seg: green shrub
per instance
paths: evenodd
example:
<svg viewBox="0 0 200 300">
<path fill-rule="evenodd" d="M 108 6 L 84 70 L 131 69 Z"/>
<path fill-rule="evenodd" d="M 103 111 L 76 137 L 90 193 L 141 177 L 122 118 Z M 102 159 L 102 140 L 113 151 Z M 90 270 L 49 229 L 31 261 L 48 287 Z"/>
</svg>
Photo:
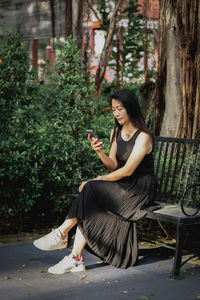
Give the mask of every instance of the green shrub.
<svg viewBox="0 0 200 300">
<path fill-rule="evenodd" d="M 100 163 L 97 156 L 91 149 L 87 140 L 86 130 L 89 126 L 91 120 L 95 114 L 95 101 L 92 96 L 93 87 L 87 83 L 83 69 L 81 55 L 74 39 L 69 39 L 57 60 L 54 71 L 49 79 L 49 83 L 44 86 L 40 86 L 37 81 L 33 81 L 33 74 L 30 70 L 29 63 L 21 41 L 19 35 L 12 31 L 6 31 L 1 43 L 0 85 L 1 125 L 0 158 L 1 164 L 0 173 L 1 195 L 1 219 L 3 223 L 16 220 L 24 231 L 27 217 L 38 223 L 45 218 L 49 220 L 58 215 L 63 216 L 66 212 L 69 199 L 68 195 L 71 191 L 74 174 L 77 168 L 83 165 Z M 11 44 L 16 44 L 12 51 L 8 51 Z M 82 178 L 78 178 L 80 184 Z M 6 92 L 10 90 L 10 95 Z"/>
<path fill-rule="evenodd" d="M 21 37 L 13 30 L 9 29 L 5 29 L 0 41 L 0 57 L 1 61 L 0 66 L 0 114 L 1 120 L 0 129 L 0 159 L 1 163 L 0 167 L 1 197 L 1 212 L 3 217 L 14 216 L 19 209 L 26 211 L 26 209 L 32 205 L 32 199 L 28 197 L 24 189 L 27 179 L 27 155 L 27 150 L 29 147 L 26 137 L 28 133 L 30 125 L 38 118 L 31 102 L 30 94 L 35 94 L 36 99 L 38 95 L 38 90 L 35 84 L 31 83 L 35 75 L 30 69 L 28 57 L 22 45 Z"/>
</svg>

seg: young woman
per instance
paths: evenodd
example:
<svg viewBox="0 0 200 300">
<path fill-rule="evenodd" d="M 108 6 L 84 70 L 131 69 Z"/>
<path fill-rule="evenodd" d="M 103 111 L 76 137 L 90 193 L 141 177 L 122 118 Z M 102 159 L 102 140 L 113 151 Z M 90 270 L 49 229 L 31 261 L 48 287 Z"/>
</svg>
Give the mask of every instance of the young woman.
<svg viewBox="0 0 200 300">
<path fill-rule="evenodd" d="M 152 152 L 153 144 L 152 137 L 144 121 L 137 98 L 130 90 L 119 90 L 112 95 L 111 101 L 115 124 L 110 136 L 110 151 L 108 157 L 102 150 L 102 143 L 96 139 L 93 140 L 88 136 L 89 141 L 103 163 L 107 167 L 110 172 L 102 176 L 98 176 L 92 180 L 82 183 L 79 188 L 80 193 L 70 209 L 65 221 L 62 225 L 47 235 L 35 241 L 34 245 L 38 248 L 46 251 L 65 248 L 67 245 L 67 237 L 68 233 L 73 226 L 78 224 L 73 247 L 71 255 L 67 256 L 54 266 L 48 269 L 49 273 L 58 274 L 80 271 L 84 270 L 84 261 L 82 255 L 82 251 L 86 245 L 98 256 L 110 265 L 121 268 L 128 268 L 136 263 L 138 251 L 136 225 L 136 221 L 145 215 L 147 211 L 152 209 L 151 205 L 153 198 L 154 186 L 153 163 Z"/>
</svg>

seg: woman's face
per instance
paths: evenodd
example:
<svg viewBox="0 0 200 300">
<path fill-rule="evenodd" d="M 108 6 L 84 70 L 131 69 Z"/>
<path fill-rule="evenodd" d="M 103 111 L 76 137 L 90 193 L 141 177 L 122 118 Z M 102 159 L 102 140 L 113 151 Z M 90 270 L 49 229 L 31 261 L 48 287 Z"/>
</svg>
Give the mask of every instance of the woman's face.
<svg viewBox="0 0 200 300">
<path fill-rule="evenodd" d="M 112 99 L 112 109 L 114 117 L 115 117 L 120 125 L 124 125 L 125 123 L 129 122 L 129 118 L 127 112 L 127 111 L 121 102 L 115 99 Z"/>
</svg>

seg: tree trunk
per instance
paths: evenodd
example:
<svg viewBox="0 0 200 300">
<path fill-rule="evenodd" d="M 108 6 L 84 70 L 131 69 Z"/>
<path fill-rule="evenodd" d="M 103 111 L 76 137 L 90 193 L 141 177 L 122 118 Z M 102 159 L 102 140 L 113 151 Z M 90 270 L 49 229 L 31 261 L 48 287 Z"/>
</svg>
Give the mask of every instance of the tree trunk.
<svg viewBox="0 0 200 300">
<path fill-rule="evenodd" d="M 117 91 L 120 87 L 120 32 L 118 28 L 117 35 L 117 42 L 116 46 L 117 50 L 116 57 L 116 86 L 115 84 L 116 88 Z"/>
<path fill-rule="evenodd" d="M 152 128 L 152 132 L 156 135 L 159 135 L 160 133 L 162 121 L 165 107 L 164 93 L 166 85 L 166 72 L 167 52 L 166 33 L 167 29 L 165 23 L 166 23 L 165 18 L 166 20 L 165 16 L 167 4 L 165 0 L 161 0 L 160 3 L 160 7 L 159 30 L 159 37 L 158 62 L 157 79 L 155 85 L 155 91 L 151 101 L 149 114 L 147 118 L 147 122 L 149 123 L 151 118 L 152 113 L 153 115 Z"/>
<path fill-rule="evenodd" d="M 66 37 L 72 35 L 73 31 L 72 26 L 72 0 L 65 0 L 65 35 Z"/>
<path fill-rule="evenodd" d="M 102 88 L 104 77 L 110 56 L 112 51 L 113 37 L 116 23 L 118 19 L 118 13 L 121 3 L 122 5 L 123 0 L 116 0 L 115 9 L 114 7 L 113 13 L 111 17 L 106 40 L 103 51 L 102 52 L 98 67 L 96 74 L 95 82 L 96 96 L 97 97 L 100 95 Z"/>
<path fill-rule="evenodd" d="M 181 109 L 181 88 L 182 84 L 181 75 L 181 67 L 180 69 L 181 64 L 180 53 L 177 40 L 175 34 L 174 29 L 176 25 L 176 20 L 172 10 L 168 7 L 165 12 L 166 14 L 165 16 L 166 36 L 167 51 L 166 56 L 166 78 L 165 101 L 165 111 L 163 119 L 161 131 L 160 135 L 171 136 L 175 136 L 177 128 L 177 121 L 179 117 Z"/>
<path fill-rule="evenodd" d="M 199 73 L 200 55 L 200 38 L 199 34 L 200 26 L 200 7 L 199 0 L 162 0 L 160 3 L 160 36 L 159 67 L 155 93 L 152 99 L 152 105 L 154 112 L 154 133 L 169 136 L 174 136 L 186 138 L 198 137 L 200 133 L 199 106 L 200 77 Z M 162 123 L 161 133 L 159 132 L 161 123 Z M 164 115 L 162 120 L 163 111 Z"/>
<path fill-rule="evenodd" d="M 72 4 L 73 18 L 72 17 L 73 25 L 73 35 L 75 35 L 78 39 L 80 49 L 82 45 L 83 26 L 83 0 L 77 0 L 75 1 L 73 0 Z"/>
<path fill-rule="evenodd" d="M 87 83 L 89 83 L 90 79 L 90 69 L 89 54 L 88 52 L 90 44 L 90 35 L 88 26 L 90 18 L 90 10 L 88 4 L 86 7 L 85 13 L 87 16 L 87 21 L 86 19 L 87 27 L 84 33 L 84 39 L 82 41 L 82 52 L 84 68 L 87 78 Z"/>
<path fill-rule="evenodd" d="M 82 49 L 83 25 L 83 0 L 65 0 L 65 35 L 66 37 L 70 36 L 77 37 L 78 41 L 78 45 L 80 49 Z M 53 0 L 51 0 L 52 3 Z"/>
<path fill-rule="evenodd" d="M 199 34 L 200 24 L 200 7 L 199 0 L 195 0 L 191 1 L 187 0 L 181 1 L 182 0 L 177 0 L 176 12 L 177 22 L 177 29 L 178 41 L 181 52 L 182 80 L 182 108 L 180 117 L 180 121 L 178 125 L 177 132 L 177 136 L 188 138 L 194 138 L 199 136 L 200 132 L 199 127 L 200 127 L 199 116 L 199 87 L 200 83 L 199 68 L 200 46 L 199 48 L 200 38 Z"/>
<path fill-rule="evenodd" d="M 54 42 L 55 36 L 55 15 L 54 4 L 54 0 L 50 0 L 51 17 L 51 21 L 52 35 L 52 39 L 53 51 L 55 51 L 55 40 Z"/>
<path fill-rule="evenodd" d="M 147 19 L 147 12 L 149 8 L 149 0 L 145 0 L 143 3 L 143 18 L 144 26 L 143 31 L 144 31 L 143 36 L 143 40 L 144 58 L 144 83 L 147 83 L 148 69 L 148 36 Z"/>
</svg>

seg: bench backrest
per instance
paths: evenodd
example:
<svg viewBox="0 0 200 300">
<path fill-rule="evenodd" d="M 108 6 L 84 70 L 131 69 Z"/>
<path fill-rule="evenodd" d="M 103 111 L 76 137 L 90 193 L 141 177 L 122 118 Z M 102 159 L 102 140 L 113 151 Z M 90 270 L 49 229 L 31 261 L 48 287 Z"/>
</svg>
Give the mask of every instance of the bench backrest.
<svg viewBox="0 0 200 300">
<path fill-rule="evenodd" d="M 192 205 L 190 206 L 195 206 L 197 204 L 191 202 L 199 201 L 200 177 L 200 140 L 186 139 L 181 139 L 177 138 L 154 136 L 154 169 L 156 180 L 157 200 L 170 203 L 179 203 L 184 198 Z"/>
</svg>

